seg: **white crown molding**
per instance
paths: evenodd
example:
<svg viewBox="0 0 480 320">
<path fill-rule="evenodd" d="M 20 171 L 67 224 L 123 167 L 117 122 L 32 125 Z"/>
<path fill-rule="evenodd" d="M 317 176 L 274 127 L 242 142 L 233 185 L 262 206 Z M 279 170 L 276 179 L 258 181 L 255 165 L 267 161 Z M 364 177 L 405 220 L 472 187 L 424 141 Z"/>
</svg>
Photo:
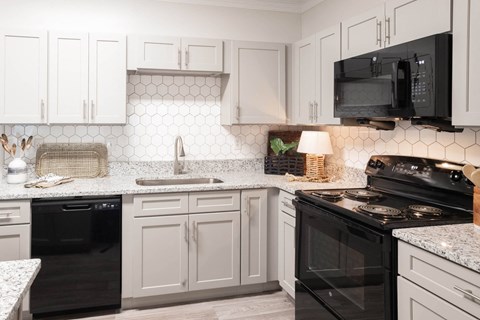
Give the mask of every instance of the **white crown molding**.
<svg viewBox="0 0 480 320">
<path fill-rule="evenodd" d="M 296 13 L 302 13 L 310 9 L 325 0 L 156 0 L 159 1 L 177 3 L 201 5 L 217 6 L 250 9 L 285 12 Z"/>
</svg>

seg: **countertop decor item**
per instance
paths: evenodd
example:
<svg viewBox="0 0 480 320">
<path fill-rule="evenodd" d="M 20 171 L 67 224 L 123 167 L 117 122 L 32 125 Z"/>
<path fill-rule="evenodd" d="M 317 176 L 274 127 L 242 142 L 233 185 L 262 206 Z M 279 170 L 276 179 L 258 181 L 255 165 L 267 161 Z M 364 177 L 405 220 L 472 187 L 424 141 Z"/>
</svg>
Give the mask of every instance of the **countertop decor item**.
<svg viewBox="0 0 480 320">
<path fill-rule="evenodd" d="M 287 173 L 295 175 L 303 175 L 304 171 L 305 157 L 297 152 L 296 151 L 300 137 L 302 131 L 270 131 L 268 139 L 269 143 L 268 154 L 264 160 L 264 170 L 265 174 L 272 174 L 283 175 Z"/>
<path fill-rule="evenodd" d="M 300 142 L 297 151 L 301 153 L 306 153 L 306 170 L 305 177 L 311 181 L 324 181 L 326 178 L 324 166 L 325 154 L 332 154 L 333 152 L 330 139 L 328 132 L 314 131 L 303 131 L 301 135 Z"/>
<path fill-rule="evenodd" d="M 40 188 L 47 188 L 66 183 L 71 182 L 74 180 L 70 177 L 59 176 L 51 173 L 44 176 L 38 178 L 38 179 L 27 182 L 24 186 L 26 188 L 33 188 L 31 187 Z"/>
<path fill-rule="evenodd" d="M 108 155 L 107 148 L 104 144 L 98 143 L 46 143 L 41 145 L 37 151 L 36 158 L 36 165 L 35 169 L 38 176 L 43 176 L 52 173 L 61 176 L 66 176 L 74 178 L 88 178 L 103 177 L 108 174 Z"/>
<path fill-rule="evenodd" d="M 23 183 L 27 181 L 28 174 L 28 170 L 26 162 L 19 157 L 17 157 L 17 145 L 14 143 L 10 145 L 8 137 L 3 133 L 0 137 L 0 142 L 3 148 L 14 159 L 8 164 L 7 171 L 7 183 L 14 184 Z M 27 150 L 31 147 L 33 136 L 29 136 L 27 140 L 24 138 L 22 139 L 18 149 L 22 149 L 22 157 Z"/>
</svg>

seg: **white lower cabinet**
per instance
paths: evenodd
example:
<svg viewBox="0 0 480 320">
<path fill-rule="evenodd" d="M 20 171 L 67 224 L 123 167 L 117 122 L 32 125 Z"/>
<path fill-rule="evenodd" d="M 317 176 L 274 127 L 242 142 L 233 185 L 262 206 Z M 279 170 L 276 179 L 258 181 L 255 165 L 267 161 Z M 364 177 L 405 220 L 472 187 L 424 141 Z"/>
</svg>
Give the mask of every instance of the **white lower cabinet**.
<svg viewBox="0 0 480 320">
<path fill-rule="evenodd" d="M 162 216 L 138 218 L 134 218 L 134 234 L 135 242 L 133 260 L 133 290 L 134 296 L 139 297 L 172 293 L 184 292 L 188 291 L 188 215 L 177 215 L 173 216 Z"/>
<path fill-rule="evenodd" d="M 189 216 L 189 223 L 191 230 L 190 234 L 189 253 L 189 291 L 235 286 L 240 284 L 240 222 L 239 211 L 235 212 L 210 213 L 202 214 L 193 214 Z"/>
<path fill-rule="evenodd" d="M 242 199 L 241 224 L 241 285 L 248 284 L 263 283 L 267 281 L 267 189 L 260 190 L 244 190 L 241 195 Z"/>
<path fill-rule="evenodd" d="M 280 286 L 293 298 L 295 298 L 295 227 L 296 223 L 295 218 L 295 210 L 292 203 L 292 200 L 295 196 L 291 194 L 280 190 L 279 201 L 279 211 L 278 250 L 279 251 L 278 258 L 278 277 Z"/>
<path fill-rule="evenodd" d="M 441 257 L 399 240 L 398 249 L 398 316 L 398 320 L 422 320 L 426 319 L 471 320 L 480 318 L 480 280 L 480 274 Z"/>
</svg>

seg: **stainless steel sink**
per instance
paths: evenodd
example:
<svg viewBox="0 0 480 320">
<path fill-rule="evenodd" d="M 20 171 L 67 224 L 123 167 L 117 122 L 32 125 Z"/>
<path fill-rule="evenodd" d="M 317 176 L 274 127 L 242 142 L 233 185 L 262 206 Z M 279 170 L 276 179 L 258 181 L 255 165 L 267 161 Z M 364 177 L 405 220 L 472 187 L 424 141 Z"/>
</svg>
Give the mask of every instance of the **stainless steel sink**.
<svg viewBox="0 0 480 320">
<path fill-rule="evenodd" d="M 213 178 L 177 178 L 165 179 L 157 178 L 159 179 L 153 178 L 136 178 L 136 184 L 142 186 L 154 186 L 173 185 L 177 185 L 200 184 L 210 184 L 223 183 L 223 181 L 219 179 Z"/>
</svg>

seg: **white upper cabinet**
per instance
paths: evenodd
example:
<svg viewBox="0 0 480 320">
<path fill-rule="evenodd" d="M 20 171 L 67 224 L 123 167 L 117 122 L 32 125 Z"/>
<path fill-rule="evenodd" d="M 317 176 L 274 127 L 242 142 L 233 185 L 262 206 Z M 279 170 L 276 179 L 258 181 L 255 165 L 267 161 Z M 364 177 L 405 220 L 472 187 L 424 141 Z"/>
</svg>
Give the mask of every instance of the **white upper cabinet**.
<svg viewBox="0 0 480 320">
<path fill-rule="evenodd" d="M 384 5 L 375 8 L 367 12 L 358 15 L 342 22 L 342 59 L 343 59 L 373 51 L 386 47 L 429 36 L 434 34 L 447 32 L 451 30 L 451 0 L 386 0 Z M 427 20 L 425 14 L 432 11 L 434 9 L 434 14 L 429 15 Z"/>
<path fill-rule="evenodd" d="M 89 94 L 90 102 L 89 123 L 103 124 L 110 123 L 126 123 L 126 87 L 127 83 L 126 62 L 126 36 L 114 35 L 90 34 L 89 47 L 90 52 L 89 59 Z"/>
<path fill-rule="evenodd" d="M 244 124 L 286 124 L 286 44 L 257 42 L 233 41 L 231 49 L 231 76 L 222 78 L 222 98 L 221 125 Z"/>
<path fill-rule="evenodd" d="M 29 123 L 44 123 L 46 119 L 47 93 L 47 31 L 0 30 L 0 123 L 8 124 Z"/>
<path fill-rule="evenodd" d="M 50 32 L 49 37 L 49 84 L 48 88 L 49 92 L 49 122 L 54 123 L 83 123 L 88 121 L 88 111 L 87 107 L 88 101 L 88 86 L 89 82 L 88 75 L 88 33 L 66 33 Z"/>
<path fill-rule="evenodd" d="M 126 122 L 126 37 L 120 35 L 77 33 L 51 32 L 49 39 L 49 123 L 99 123 L 106 124 L 117 123 L 121 124 Z"/>
<path fill-rule="evenodd" d="M 213 39 L 166 37 L 152 35 L 154 36 L 135 36 L 129 37 L 129 64 L 128 69 L 137 70 L 187 71 L 196 72 L 217 72 L 219 73 L 223 71 L 223 40 Z"/>
<path fill-rule="evenodd" d="M 326 29 L 310 37 L 300 41 L 294 45 L 294 61 L 293 106 L 296 124 L 326 124 L 334 125 L 340 123 L 340 119 L 334 118 L 333 114 L 334 108 L 334 62 L 340 60 L 340 25 Z"/>
<path fill-rule="evenodd" d="M 382 48 L 384 46 L 383 37 L 383 22 L 385 18 L 384 6 L 380 6 L 371 10 L 346 20 L 342 21 L 342 59 L 343 59 L 362 54 Z"/>
<path fill-rule="evenodd" d="M 480 92 L 477 87 L 480 82 L 480 63 L 477 57 L 480 57 L 480 18 L 480 3 L 476 0 L 455 0 L 453 11 L 453 59 L 454 63 L 453 70 L 452 93 L 452 124 L 458 126 L 480 126 Z"/>
</svg>

